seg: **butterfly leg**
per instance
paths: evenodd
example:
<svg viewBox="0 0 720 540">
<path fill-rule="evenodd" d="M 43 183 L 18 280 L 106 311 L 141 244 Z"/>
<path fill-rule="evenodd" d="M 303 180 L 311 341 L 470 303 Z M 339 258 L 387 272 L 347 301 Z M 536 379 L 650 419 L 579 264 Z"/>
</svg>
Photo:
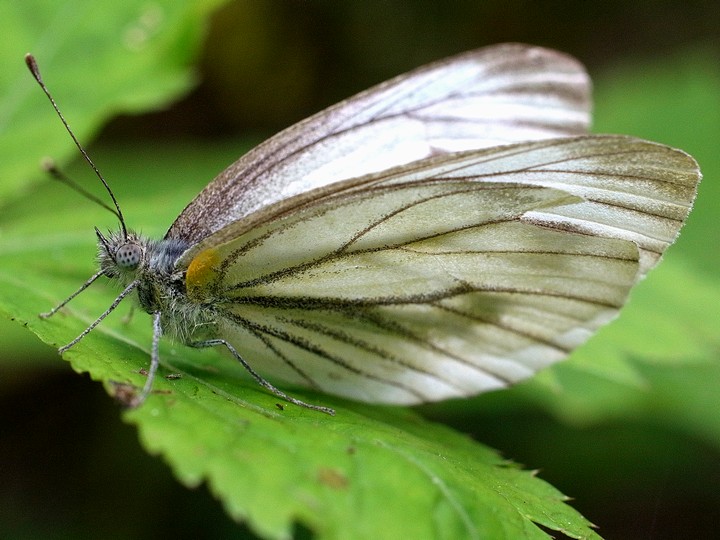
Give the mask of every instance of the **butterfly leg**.
<svg viewBox="0 0 720 540">
<path fill-rule="evenodd" d="M 151 355 L 151 361 L 147 375 L 146 381 L 140 393 L 129 398 L 121 397 L 122 393 L 117 396 L 126 407 L 133 408 L 140 406 L 151 392 L 156 373 L 159 366 L 159 345 L 162 334 L 161 319 L 161 312 L 153 312 L 153 335 Z"/>
<path fill-rule="evenodd" d="M 241 356 L 233 346 L 223 339 L 210 339 L 200 342 L 190 343 L 189 345 L 196 348 L 202 348 L 222 345 L 226 347 L 230 352 L 242 365 L 255 380 L 258 384 L 278 397 L 296 405 L 311 409 L 331 415 L 335 414 L 334 409 L 317 405 L 307 403 L 292 397 L 282 391 L 273 385 L 256 372 L 252 368 Z"/>
<path fill-rule="evenodd" d="M 50 317 L 56 313 L 73 299 L 86 289 L 100 277 L 104 275 L 104 271 L 99 271 L 88 279 L 81 287 L 58 305 L 52 309 L 48 312 L 41 313 L 39 316 L 44 319 Z"/>
</svg>

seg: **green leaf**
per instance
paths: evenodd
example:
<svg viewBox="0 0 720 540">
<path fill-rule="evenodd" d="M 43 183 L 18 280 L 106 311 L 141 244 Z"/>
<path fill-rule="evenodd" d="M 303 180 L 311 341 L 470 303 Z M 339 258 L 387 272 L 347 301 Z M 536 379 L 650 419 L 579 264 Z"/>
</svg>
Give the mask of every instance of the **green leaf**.
<svg viewBox="0 0 720 540">
<path fill-rule="evenodd" d="M 269 538 L 288 538 L 296 520 L 317 532 L 319 538 L 352 538 L 387 537 L 548 538 L 536 524 L 579 538 L 597 538 L 586 520 L 565 503 L 566 497 L 540 479 L 500 458 L 493 450 L 404 409 L 364 405 L 304 392 L 296 394 L 302 399 L 336 408 L 337 416 L 331 417 L 283 403 L 247 379 L 242 368 L 230 358 L 165 342 L 161 346 L 162 369 L 153 394 L 141 408 L 124 413 L 127 421 L 137 425 L 144 446 L 170 463 L 177 478 L 190 487 L 206 481 L 233 517 L 247 521 L 255 531 Z M 114 217 L 100 208 L 95 208 L 55 184 L 47 183 L 7 206 L 0 219 L 0 308 L 54 346 L 68 342 L 108 306 L 113 297 L 106 284 L 93 286 L 52 319 L 42 320 L 37 317 L 77 287 L 93 270 L 93 224 L 112 224 Z M 121 148 L 94 154 L 121 199 L 127 221 L 158 237 L 188 200 L 222 163 L 229 162 L 230 147 L 212 148 L 153 145 L 152 149 Z M 88 372 L 112 391 L 114 382 L 142 385 L 145 378 L 138 372 L 148 364 L 151 335 L 149 316 L 137 312 L 129 324 L 122 321 L 123 313 L 115 313 L 65 355 L 77 372 Z M 151 169 L 152 181 L 141 181 L 143 164 Z M 78 204 L 88 206 L 87 212 L 77 213 Z M 177 373 L 181 378 L 162 378 Z"/>
<path fill-rule="evenodd" d="M 32 179 L 40 177 L 39 164 L 41 157 L 49 155 L 61 163 L 77 151 L 26 68 L 23 58 L 30 51 L 36 56 L 45 80 L 72 126 L 77 137 L 86 144 L 103 123 L 119 113 L 133 113 L 159 107 L 186 92 L 196 82 L 190 61 L 198 52 L 205 29 L 206 16 L 224 0 L 164 0 L 149 2 L 142 0 L 85 2 L 79 1 L 28 0 L 0 3 L 0 18 L 3 22 L 3 45 L 0 49 L 0 64 L 3 68 L 0 84 L 0 185 L 0 202 Z"/>
</svg>

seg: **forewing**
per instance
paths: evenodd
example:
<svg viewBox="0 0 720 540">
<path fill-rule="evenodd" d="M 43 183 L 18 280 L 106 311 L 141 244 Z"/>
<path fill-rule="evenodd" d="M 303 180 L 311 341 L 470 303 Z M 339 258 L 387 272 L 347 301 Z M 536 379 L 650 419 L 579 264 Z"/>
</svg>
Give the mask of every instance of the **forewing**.
<svg viewBox="0 0 720 540">
<path fill-rule="evenodd" d="M 510 143 L 586 133 L 590 120 L 590 82 L 582 66 L 572 58 L 556 51 L 519 44 L 505 44 L 472 51 L 425 66 L 367 90 L 288 128 L 252 150 L 224 171 L 191 202 L 168 231 L 167 237 L 182 239 L 192 244 L 224 226 L 276 201 L 345 179 L 387 169 L 434 155 Z"/>
<path fill-rule="evenodd" d="M 414 403 L 469 395 L 515 382 L 564 357 L 614 316 L 625 301 L 631 287 L 651 264 L 643 244 L 651 244 L 656 255 L 672 242 L 692 203 L 700 172 L 689 156 L 667 147 L 623 137 L 590 137 L 530 143 L 442 157 L 348 182 L 286 201 L 257 214 L 246 232 L 234 227 L 235 238 L 197 253 L 187 271 L 188 296 L 195 301 L 212 303 L 219 316 L 220 332 L 259 371 L 328 392 L 373 402 Z"/>
</svg>

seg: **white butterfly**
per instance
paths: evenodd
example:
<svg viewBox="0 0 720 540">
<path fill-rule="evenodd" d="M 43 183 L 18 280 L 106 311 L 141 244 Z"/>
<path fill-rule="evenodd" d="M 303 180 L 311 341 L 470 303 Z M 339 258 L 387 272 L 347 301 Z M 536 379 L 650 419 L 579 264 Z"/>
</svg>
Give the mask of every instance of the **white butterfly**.
<svg viewBox="0 0 720 540">
<path fill-rule="evenodd" d="M 188 205 L 161 241 L 148 240 L 126 229 L 119 207 L 120 231 L 99 238 L 100 271 L 50 314 L 54 313 L 101 275 L 116 278 L 126 287 L 106 312 L 61 351 L 75 345 L 132 292 L 155 321 L 150 375 L 135 404 L 146 397 L 159 362 L 158 341 L 163 334 L 194 347 L 225 346 L 264 387 L 294 403 L 330 412 L 287 396 L 264 379 L 264 375 L 366 402 L 410 404 L 471 395 L 512 384 L 563 358 L 617 314 L 633 285 L 651 269 L 675 238 L 692 205 L 700 175 L 696 162 L 680 150 L 624 136 L 588 136 L 590 83 L 580 63 L 562 53 L 527 45 L 507 44 L 477 50 L 426 66 L 370 89 L 289 128 L 255 148 L 223 172 Z"/>
</svg>

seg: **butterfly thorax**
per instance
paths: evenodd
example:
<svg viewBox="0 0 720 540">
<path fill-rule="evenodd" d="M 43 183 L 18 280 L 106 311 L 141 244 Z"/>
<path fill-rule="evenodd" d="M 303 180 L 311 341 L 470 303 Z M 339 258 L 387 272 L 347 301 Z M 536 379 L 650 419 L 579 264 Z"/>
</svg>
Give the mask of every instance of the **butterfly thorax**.
<svg viewBox="0 0 720 540">
<path fill-rule="evenodd" d="M 121 231 L 111 233 L 106 237 L 98 232 L 98 259 L 100 268 L 104 275 L 119 282 L 124 288 L 135 282 L 138 302 L 144 311 L 151 314 L 159 312 L 164 334 L 184 342 L 189 342 L 204 338 L 212 334 L 212 317 L 206 308 L 190 302 L 187 297 L 185 283 L 185 271 L 176 267 L 176 262 L 188 246 L 184 241 L 173 239 L 153 240 L 129 231 L 126 238 Z"/>
</svg>

